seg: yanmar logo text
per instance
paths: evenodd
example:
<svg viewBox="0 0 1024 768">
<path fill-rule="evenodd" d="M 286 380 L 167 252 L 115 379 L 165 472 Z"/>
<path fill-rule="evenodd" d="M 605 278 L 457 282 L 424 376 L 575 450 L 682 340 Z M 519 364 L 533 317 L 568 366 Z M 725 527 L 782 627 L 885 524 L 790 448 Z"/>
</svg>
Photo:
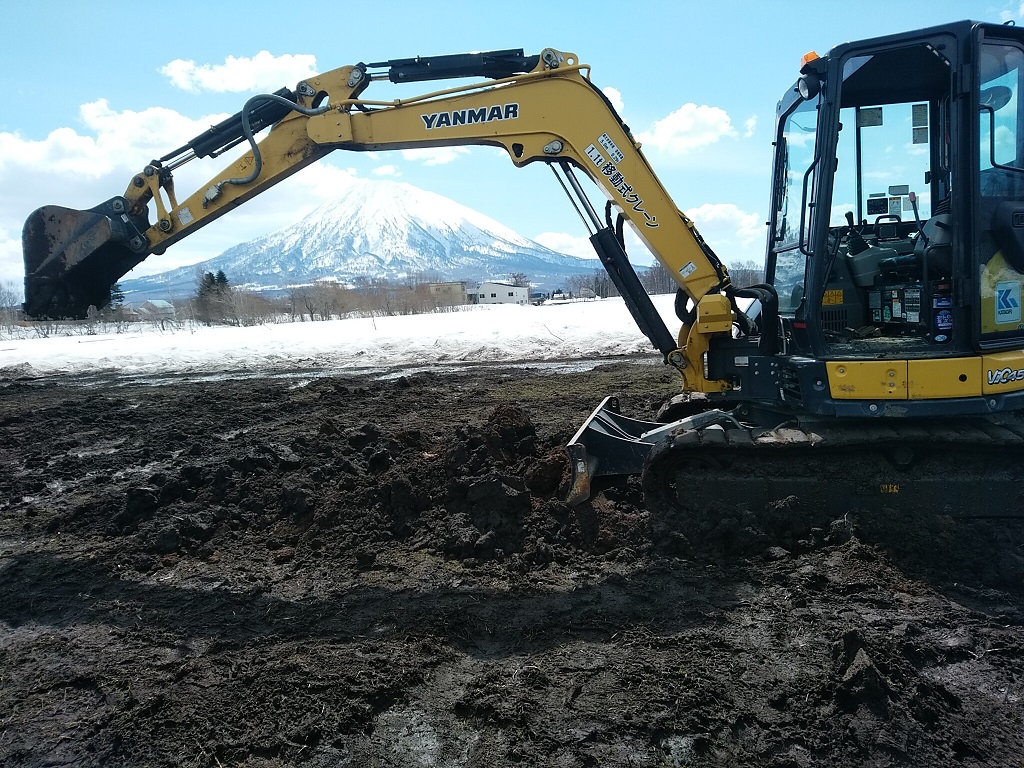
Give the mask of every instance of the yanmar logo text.
<svg viewBox="0 0 1024 768">
<path fill-rule="evenodd" d="M 492 122 L 494 121 L 515 119 L 519 117 L 519 103 L 511 103 L 502 105 L 433 113 L 420 115 L 427 130 L 439 128 Z"/>
<path fill-rule="evenodd" d="M 1024 381 L 1024 369 L 1012 369 L 1008 367 L 998 370 L 989 370 L 987 374 L 988 385 L 1005 384 L 1020 381 Z"/>
</svg>

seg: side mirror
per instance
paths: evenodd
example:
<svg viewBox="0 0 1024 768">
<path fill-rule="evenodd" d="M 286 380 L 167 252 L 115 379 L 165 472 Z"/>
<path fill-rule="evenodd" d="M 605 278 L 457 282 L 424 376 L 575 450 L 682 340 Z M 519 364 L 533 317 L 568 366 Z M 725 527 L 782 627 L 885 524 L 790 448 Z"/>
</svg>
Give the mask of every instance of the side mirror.
<svg viewBox="0 0 1024 768">
<path fill-rule="evenodd" d="M 981 91 L 979 99 L 979 107 L 985 109 L 990 109 L 995 112 L 1000 110 L 1008 104 L 1013 97 L 1013 92 L 1009 87 L 1000 85 L 988 88 Z"/>
</svg>

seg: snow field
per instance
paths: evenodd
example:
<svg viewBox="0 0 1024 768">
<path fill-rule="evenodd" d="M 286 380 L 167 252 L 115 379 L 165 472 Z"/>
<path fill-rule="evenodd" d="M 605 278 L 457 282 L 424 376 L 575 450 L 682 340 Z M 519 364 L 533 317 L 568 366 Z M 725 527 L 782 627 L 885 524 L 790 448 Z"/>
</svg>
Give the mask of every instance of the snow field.
<svg viewBox="0 0 1024 768">
<path fill-rule="evenodd" d="M 466 311 L 393 317 L 357 318 L 320 322 L 287 323 L 245 327 L 187 325 L 162 331 L 156 325 L 130 329 L 128 333 L 0 339 L 0 377 L 109 372 L 129 374 L 196 373 L 274 368 L 379 368 L 529 360 L 544 361 L 571 358 L 657 353 L 636 326 L 621 298 L 535 306 L 498 305 L 467 307 Z M 673 294 L 651 297 L 672 332 L 679 328 L 673 312 Z"/>
</svg>

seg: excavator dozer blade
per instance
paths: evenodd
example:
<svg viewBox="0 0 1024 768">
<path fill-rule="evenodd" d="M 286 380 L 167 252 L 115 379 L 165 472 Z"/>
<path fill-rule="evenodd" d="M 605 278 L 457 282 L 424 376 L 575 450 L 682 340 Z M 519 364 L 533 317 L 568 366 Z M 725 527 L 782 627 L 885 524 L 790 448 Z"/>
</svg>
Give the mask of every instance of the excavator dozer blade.
<svg viewBox="0 0 1024 768">
<path fill-rule="evenodd" d="M 591 493 L 591 481 L 600 476 L 638 475 L 642 472 L 652 449 L 667 434 L 683 428 L 693 429 L 716 423 L 727 417 L 721 410 L 710 409 L 671 423 L 651 422 L 629 418 L 619 412 L 618 397 L 610 396 L 605 398 L 586 420 L 566 447 L 570 470 L 569 487 L 564 501 L 572 506 L 587 500 Z"/>
<path fill-rule="evenodd" d="M 638 474 L 642 469 L 646 457 L 653 445 L 642 440 L 642 434 L 655 425 L 626 418 L 619 413 L 619 403 L 616 397 L 610 396 L 605 398 L 586 420 L 566 447 L 570 470 L 570 482 L 565 501 L 572 506 L 587 500 L 591 493 L 591 481 L 598 476 L 621 474 Z"/>
<path fill-rule="evenodd" d="M 145 218 L 126 215 L 124 198 L 114 198 L 96 207 L 85 211 L 55 206 L 45 206 L 36 210 L 28 217 L 23 230 L 23 253 L 25 272 L 25 314 L 33 318 L 66 319 L 85 319 L 90 306 L 101 308 L 110 302 L 110 289 L 121 277 L 145 258 L 147 243 L 142 233 L 148 228 Z"/>
</svg>

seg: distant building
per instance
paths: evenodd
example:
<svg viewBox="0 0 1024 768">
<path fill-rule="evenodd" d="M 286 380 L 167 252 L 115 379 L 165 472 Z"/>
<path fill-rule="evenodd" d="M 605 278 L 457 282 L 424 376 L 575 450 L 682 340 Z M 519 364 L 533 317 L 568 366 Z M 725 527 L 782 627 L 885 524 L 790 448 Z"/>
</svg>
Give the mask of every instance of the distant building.
<svg viewBox="0 0 1024 768">
<path fill-rule="evenodd" d="M 430 293 L 444 303 L 452 305 L 461 305 L 469 303 L 467 291 L 467 287 L 465 282 L 445 282 L 443 283 L 433 283 L 428 285 Z"/>
<path fill-rule="evenodd" d="M 173 304 L 165 300 L 154 299 L 143 302 L 136 310 L 139 316 L 144 319 L 162 320 L 163 319 L 174 319 L 175 315 L 175 308 Z"/>
<path fill-rule="evenodd" d="M 467 290 L 467 302 L 474 304 L 509 304 L 526 305 L 530 303 L 529 288 L 525 286 L 515 286 L 507 283 L 487 281 Z"/>
</svg>

